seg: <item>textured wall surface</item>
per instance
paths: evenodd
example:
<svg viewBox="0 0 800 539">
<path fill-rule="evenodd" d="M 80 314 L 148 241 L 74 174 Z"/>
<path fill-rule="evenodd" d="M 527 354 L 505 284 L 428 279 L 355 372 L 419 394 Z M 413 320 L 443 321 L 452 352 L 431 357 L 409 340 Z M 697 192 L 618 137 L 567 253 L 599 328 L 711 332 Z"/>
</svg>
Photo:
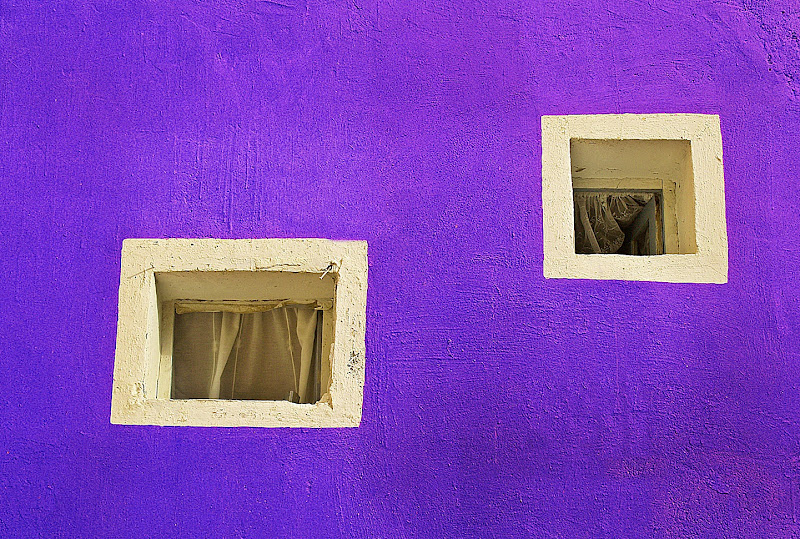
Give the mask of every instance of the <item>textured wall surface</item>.
<svg viewBox="0 0 800 539">
<path fill-rule="evenodd" d="M 240 3 L 78 2 L 27 3 L 0 2 L 0 208 L 2 330 L 0 334 L 0 536 L 276 536 L 785 537 L 800 536 L 800 394 L 798 129 L 800 105 L 800 7 L 795 3 L 638 1 L 455 2 L 266 0 Z M 109 422 L 121 240 L 126 237 L 322 237 L 369 240 L 370 264 L 365 402 L 361 428 L 345 430 L 206 429 L 115 426 Z M 720 114 L 724 148 L 731 281 L 723 286 L 545 280 L 542 275 L 540 115 L 609 112 L 691 112 Z"/>
</svg>

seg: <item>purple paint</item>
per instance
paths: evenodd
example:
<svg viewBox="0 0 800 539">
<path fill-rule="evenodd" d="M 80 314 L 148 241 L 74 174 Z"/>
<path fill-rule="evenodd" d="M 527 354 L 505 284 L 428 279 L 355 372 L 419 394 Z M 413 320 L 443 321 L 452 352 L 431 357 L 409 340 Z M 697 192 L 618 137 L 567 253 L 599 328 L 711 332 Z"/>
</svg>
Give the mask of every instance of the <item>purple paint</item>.
<svg viewBox="0 0 800 539">
<path fill-rule="evenodd" d="M 759 3 L 563 2 L 421 6 L 412 1 L 312 3 L 291 1 L 227 3 L 217 8 L 191 3 L 0 3 L 0 148 L 3 330 L 0 387 L 0 536 L 279 536 L 784 537 L 800 535 L 800 332 L 798 328 L 800 168 L 797 163 L 800 62 L 798 6 L 780 8 Z M 369 240 L 368 364 L 362 427 L 349 430 L 200 429 L 109 425 L 120 245 L 125 237 L 324 237 Z M 699 112 L 722 116 L 731 280 L 726 286 L 543 280 L 539 115 L 608 112 Z"/>
</svg>

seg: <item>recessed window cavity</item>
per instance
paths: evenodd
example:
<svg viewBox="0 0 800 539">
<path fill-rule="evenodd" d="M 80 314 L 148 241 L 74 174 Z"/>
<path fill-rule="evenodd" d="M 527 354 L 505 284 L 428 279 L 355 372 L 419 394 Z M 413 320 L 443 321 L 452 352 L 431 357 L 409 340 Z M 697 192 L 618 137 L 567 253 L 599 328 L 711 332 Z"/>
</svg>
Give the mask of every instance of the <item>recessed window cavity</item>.
<svg viewBox="0 0 800 539">
<path fill-rule="evenodd" d="M 575 254 L 661 255 L 666 253 L 683 254 L 696 252 L 694 232 L 694 197 L 690 142 L 683 140 L 607 140 L 571 139 L 570 144 L 574 213 Z"/>
</svg>

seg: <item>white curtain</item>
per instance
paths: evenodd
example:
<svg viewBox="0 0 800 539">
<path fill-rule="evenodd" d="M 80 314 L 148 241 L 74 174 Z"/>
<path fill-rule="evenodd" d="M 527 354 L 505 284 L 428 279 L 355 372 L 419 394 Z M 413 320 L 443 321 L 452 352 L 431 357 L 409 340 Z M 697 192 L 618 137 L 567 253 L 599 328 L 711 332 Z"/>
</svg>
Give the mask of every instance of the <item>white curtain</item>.
<svg viewBox="0 0 800 539">
<path fill-rule="evenodd" d="M 576 192 L 574 196 L 575 208 L 575 229 L 576 253 L 618 253 L 626 239 L 625 229 L 630 226 L 649 200 L 653 198 L 653 194 L 649 193 L 623 194 L 613 194 L 598 192 Z"/>
<path fill-rule="evenodd" d="M 210 399 L 288 400 L 303 403 L 315 403 L 320 397 L 320 369 L 321 329 L 318 325 L 318 312 L 311 306 L 284 306 L 261 312 L 188 312 L 175 315 L 173 350 L 173 377 L 172 398 L 181 399 L 205 398 Z"/>
</svg>

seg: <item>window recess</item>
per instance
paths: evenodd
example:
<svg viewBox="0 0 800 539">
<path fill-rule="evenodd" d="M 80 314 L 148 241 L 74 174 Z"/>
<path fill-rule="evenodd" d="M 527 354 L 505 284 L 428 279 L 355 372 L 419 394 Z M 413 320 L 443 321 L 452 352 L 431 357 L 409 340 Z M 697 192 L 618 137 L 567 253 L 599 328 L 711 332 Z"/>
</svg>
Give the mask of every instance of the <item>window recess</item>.
<svg viewBox="0 0 800 539">
<path fill-rule="evenodd" d="M 571 139 L 570 144 L 573 196 L 575 203 L 575 244 L 577 254 L 597 254 L 590 242 L 593 234 L 598 240 L 602 254 L 618 254 L 648 256 L 663 254 L 689 254 L 696 251 L 694 228 L 694 184 L 691 172 L 691 147 L 688 141 L 674 140 L 609 140 Z M 579 200 L 586 203 L 586 215 L 578 209 Z M 633 220 L 643 212 L 640 219 L 633 228 Z"/>
</svg>

